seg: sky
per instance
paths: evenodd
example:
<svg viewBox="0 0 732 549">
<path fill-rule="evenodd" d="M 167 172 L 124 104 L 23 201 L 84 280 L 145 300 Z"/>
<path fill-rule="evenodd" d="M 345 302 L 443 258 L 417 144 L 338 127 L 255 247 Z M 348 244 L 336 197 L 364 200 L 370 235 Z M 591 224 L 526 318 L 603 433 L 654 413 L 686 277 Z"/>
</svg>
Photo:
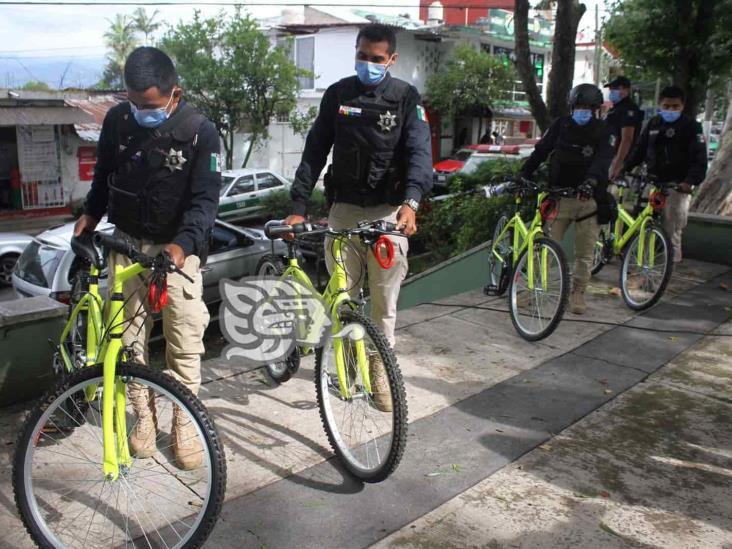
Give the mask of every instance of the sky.
<svg viewBox="0 0 732 549">
<path fill-rule="evenodd" d="M 0 36 L 4 38 L 0 43 L 0 86 L 17 85 L 29 79 L 47 80 L 61 71 L 71 62 L 65 85 L 77 85 L 76 79 L 92 78 L 88 73 L 101 63 L 106 52 L 102 36 L 109 24 L 108 19 L 112 19 L 117 13 L 131 14 L 138 6 L 39 6 L 7 6 L 0 0 Z M 147 7 L 148 14 L 157 8 L 159 12 L 158 21 L 173 25 L 180 20 L 191 20 L 195 9 L 199 9 L 204 15 L 213 15 L 224 7 L 207 5 L 216 0 L 198 0 L 195 6 L 164 6 Z M 313 0 L 313 3 L 329 2 L 335 5 L 347 5 L 364 2 L 368 8 L 378 12 L 394 14 L 409 12 L 417 19 L 419 0 Z M 292 0 L 273 0 L 279 5 L 264 7 L 250 7 L 250 11 L 254 17 L 271 17 L 279 14 L 286 3 L 302 6 Z M 580 26 L 594 28 L 594 7 L 597 3 L 601 8 L 601 15 L 606 12 L 607 0 L 583 0 L 589 9 Z M 413 5 L 412 9 L 401 7 L 394 8 L 394 4 Z M 104 0 L 85 0 L 95 5 Z"/>
</svg>

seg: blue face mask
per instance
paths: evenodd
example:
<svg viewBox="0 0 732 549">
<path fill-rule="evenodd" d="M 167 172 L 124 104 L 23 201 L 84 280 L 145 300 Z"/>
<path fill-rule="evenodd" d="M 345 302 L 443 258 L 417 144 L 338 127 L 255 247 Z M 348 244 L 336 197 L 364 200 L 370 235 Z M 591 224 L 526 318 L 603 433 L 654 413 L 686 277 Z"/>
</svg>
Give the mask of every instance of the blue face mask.
<svg viewBox="0 0 732 549">
<path fill-rule="evenodd" d="M 613 104 L 618 103 L 622 98 L 620 94 L 620 90 L 614 89 L 610 89 L 609 94 L 609 99 Z"/>
<path fill-rule="evenodd" d="M 577 109 L 572 112 L 572 118 L 576 124 L 583 126 L 587 124 L 591 120 L 593 115 L 591 110 L 581 109 Z"/>
<path fill-rule="evenodd" d="M 681 111 L 660 110 L 659 113 L 663 120 L 668 123 L 672 123 L 677 121 L 681 115 Z"/>
<path fill-rule="evenodd" d="M 356 60 L 355 68 L 359 81 L 366 86 L 373 86 L 382 81 L 385 76 L 387 68 L 387 64 L 383 64 L 369 63 L 371 62 Z"/>
<path fill-rule="evenodd" d="M 130 102 L 131 111 L 138 125 L 145 128 L 156 128 L 169 118 L 169 114 L 167 110 L 173 98 L 173 91 L 167 104 L 163 107 L 156 109 L 138 109 L 134 103 Z"/>
</svg>

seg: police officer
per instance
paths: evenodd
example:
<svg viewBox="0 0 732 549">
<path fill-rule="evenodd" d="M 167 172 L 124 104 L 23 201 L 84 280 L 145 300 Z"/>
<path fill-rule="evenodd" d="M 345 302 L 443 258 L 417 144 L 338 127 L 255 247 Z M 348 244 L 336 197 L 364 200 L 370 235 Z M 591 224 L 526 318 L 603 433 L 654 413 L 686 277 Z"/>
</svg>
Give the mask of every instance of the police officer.
<svg viewBox="0 0 732 549">
<path fill-rule="evenodd" d="M 362 28 L 357 35 L 355 63 L 356 75 L 342 79 L 328 88 L 322 99 L 318 116 L 307 138 L 301 163 L 297 170 L 291 193 L 293 213 L 286 221 L 289 225 L 303 222 L 308 199 L 326 163 L 329 152 L 333 148 L 333 159 L 325 178 L 326 190 L 331 206 L 328 222 L 333 229 L 354 228 L 359 221 L 382 219 L 396 224 L 406 237 L 417 232 L 416 214 L 421 198 L 431 190 L 432 176 L 431 139 L 429 125 L 419 94 L 413 86 L 390 75 L 388 69 L 397 62 L 395 31 L 386 25 L 372 24 Z M 352 295 L 357 295 L 360 290 L 362 264 L 367 265 L 373 319 L 393 347 L 397 300 L 401 283 L 407 273 L 407 238 L 393 238 L 397 254 L 395 264 L 388 270 L 381 269 L 370 252 L 362 248 L 345 250 L 345 259 Z M 389 391 L 376 386 L 375 401 L 382 409 L 390 409 Z M 376 384 L 383 378 L 380 364 L 372 362 Z M 331 269 L 330 244 L 326 240 L 326 259 Z M 381 401 L 377 398 L 379 393 L 386 395 Z"/>
<path fill-rule="evenodd" d="M 614 137 L 615 155 L 610 168 L 610 179 L 614 180 L 620 175 L 624 162 L 640 132 L 644 114 L 630 96 L 631 92 L 631 81 L 623 76 L 618 76 L 604 86 L 609 89 L 609 99 L 614 104 L 607 114 L 606 121 L 610 127 Z"/>
<path fill-rule="evenodd" d="M 570 312 L 582 315 L 586 309 L 584 293 L 589 280 L 595 244 L 599 231 L 599 224 L 609 222 L 609 206 L 607 194 L 608 170 L 613 157 L 612 134 L 606 123 L 596 117 L 603 100 L 602 91 L 592 84 L 580 84 L 571 90 L 569 97 L 571 115 L 559 118 L 549 128 L 523 166 L 520 175 L 528 178 L 549 157 L 549 184 L 553 187 L 576 187 L 577 197 L 566 197 L 559 200 L 557 217 L 548 229 L 551 237 L 561 242 L 569 225 L 575 222 L 575 257 L 573 286 L 570 296 Z"/>
<path fill-rule="evenodd" d="M 687 223 L 690 199 L 693 188 L 704 180 L 707 167 L 707 152 L 701 124 L 683 114 L 685 98 L 683 90 L 676 86 L 668 86 L 660 93 L 658 114 L 651 118 L 641 134 L 637 145 L 625 163 L 625 169 L 629 170 L 645 161 L 647 165 L 648 173 L 654 176 L 661 182 L 679 182 L 677 189 L 669 191 L 668 201 L 663 212 L 664 226 L 671 239 L 674 250 L 674 262 L 680 262 L 682 258 L 682 233 Z"/>
<path fill-rule="evenodd" d="M 105 118 L 99 140 L 94 177 L 85 204 L 85 211 L 76 224 L 75 233 L 78 237 L 83 230 L 93 230 L 106 211 L 110 222 L 116 225 L 115 234 L 125 237 L 144 253 L 155 256 L 165 250 L 183 272 L 193 279 L 192 283 L 175 272 L 167 277 L 168 304 L 162 314 L 168 372 L 196 394 L 200 385 L 200 356 L 204 351 L 202 337 L 210 317 L 202 298 L 201 264 L 207 253 L 207 244 L 217 211 L 220 186 L 219 138 L 215 126 L 183 99 L 174 65 L 166 54 L 156 48 L 142 47 L 132 52 L 126 62 L 124 72 L 128 101 L 110 109 Z M 135 362 L 147 363 L 147 344 L 153 318 L 140 312 L 146 307 L 147 290 L 141 278 L 127 283 L 124 288 L 125 316 L 130 322 L 123 336 L 124 344 L 133 348 Z M 130 383 L 128 397 L 138 418 L 129 436 L 130 450 L 138 457 L 149 457 L 155 453 L 157 432 L 154 404 L 146 387 Z M 194 427 L 179 409 L 175 407 L 172 430 L 172 445 L 178 467 L 191 470 L 200 466 L 202 457 L 201 446 Z M 112 252 L 109 258 L 109 272 L 113 275 L 115 265 L 127 266 L 132 262 L 125 256 Z"/>
</svg>

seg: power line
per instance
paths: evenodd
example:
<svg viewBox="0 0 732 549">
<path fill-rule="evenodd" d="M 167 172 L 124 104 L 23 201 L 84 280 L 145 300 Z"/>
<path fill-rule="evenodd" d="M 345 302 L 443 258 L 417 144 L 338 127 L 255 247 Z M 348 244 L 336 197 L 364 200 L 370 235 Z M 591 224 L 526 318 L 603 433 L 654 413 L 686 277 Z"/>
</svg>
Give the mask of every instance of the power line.
<svg viewBox="0 0 732 549">
<path fill-rule="evenodd" d="M 431 3 L 423 2 L 408 4 L 386 4 L 382 5 L 365 2 L 360 3 L 294 2 L 275 1 L 271 2 L 255 1 L 250 2 L 234 1 L 197 2 L 187 1 L 141 1 L 137 0 L 128 2 L 122 1 L 112 1 L 106 0 L 101 2 L 45 0 L 38 1 L 18 0 L 0 1 L 0 5 L 27 6 L 82 6 L 86 7 L 97 6 L 186 6 L 201 7 L 210 6 L 273 7 L 295 7 L 299 6 L 316 7 L 360 7 L 383 8 L 431 8 Z M 442 9 L 490 9 L 476 4 L 459 4 L 457 5 L 445 5 Z"/>
</svg>

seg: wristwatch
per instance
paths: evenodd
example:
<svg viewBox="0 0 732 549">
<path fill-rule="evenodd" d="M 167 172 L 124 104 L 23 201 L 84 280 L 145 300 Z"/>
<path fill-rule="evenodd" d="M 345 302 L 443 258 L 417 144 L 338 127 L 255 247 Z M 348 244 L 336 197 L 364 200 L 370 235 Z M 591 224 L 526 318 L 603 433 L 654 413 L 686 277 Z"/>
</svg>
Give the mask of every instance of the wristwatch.
<svg viewBox="0 0 732 549">
<path fill-rule="evenodd" d="M 419 203 L 417 200 L 413 199 L 407 199 L 403 201 L 403 204 L 409 206 L 413 211 L 417 212 L 419 208 Z"/>
</svg>

